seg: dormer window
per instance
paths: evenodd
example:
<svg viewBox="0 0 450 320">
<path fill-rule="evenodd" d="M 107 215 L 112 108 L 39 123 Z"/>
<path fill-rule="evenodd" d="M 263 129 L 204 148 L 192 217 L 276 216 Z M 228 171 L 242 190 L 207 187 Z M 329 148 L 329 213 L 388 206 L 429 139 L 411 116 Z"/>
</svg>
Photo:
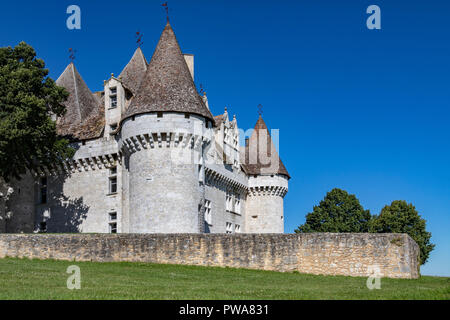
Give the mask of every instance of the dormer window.
<svg viewBox="0 0 450 320">
<path fill-rule="evenodd" d="M 127 101 L 131 100 L 131 99 L 133 96 L 132 92 L 130 90 L 126 89 L 125 90 L 125 97 Z"/>
</svg>

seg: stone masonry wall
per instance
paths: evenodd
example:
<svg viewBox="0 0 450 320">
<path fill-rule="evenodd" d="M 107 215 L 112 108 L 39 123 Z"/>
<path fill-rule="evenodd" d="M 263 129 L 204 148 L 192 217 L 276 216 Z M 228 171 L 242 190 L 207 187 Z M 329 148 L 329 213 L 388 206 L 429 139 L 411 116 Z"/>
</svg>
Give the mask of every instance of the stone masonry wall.
<svg viewBox="0 0 450 320">
<path fill-rule="evenodd" d="M 295 271 L 314 274 L 355 276 L 368 276 L 370 267 L 378 266 L 383 277 L 400 278 L 417 278 L 419 274 L 418 259 L 419 249 L 416 243 L 406 234 L 344 234 L 318 233 L 316 234 L 238 234 L 234 235 L 216 234 L 61 234 L 0 234 L 0 257 L 25 257 L 29 258 L 103 262 L 114 261 L 128 261 L 209 266 L 219 266 L 280 271 L 284 272 Z"/>
</svg>

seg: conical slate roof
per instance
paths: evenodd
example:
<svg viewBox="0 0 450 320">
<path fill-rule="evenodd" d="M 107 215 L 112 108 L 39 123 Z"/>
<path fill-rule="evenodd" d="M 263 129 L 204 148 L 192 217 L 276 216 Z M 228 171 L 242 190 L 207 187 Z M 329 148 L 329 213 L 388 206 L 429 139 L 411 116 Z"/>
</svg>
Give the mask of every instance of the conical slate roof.
<svg viewBox="0 0 450 320">
<path fill-rule="evenodd" d="M 280 158 L 273 143 L 267 126 L 261 116 L 260 116 L 249 139 L 248 143 L 243 150 L 243 154 L 241 154 L 242 167 L 248 175 L 266 175 L 277 174 L 284 175 L 290 178 L 290 176 Z"/>
<path fill-rule="evenodd" d="M 214 122 L 213 116 L 205 105 L 197 91 L 191 75 L 171 26 L 168 22 L 162 33 L 159 41 L 136 96 L 133 99 L 130 105 L 124 114 L 123 119 L 127 118 L 134 115 L 150 112 L 178 112 L 198 114 Z"/>
<path fill-rule="evenodd" d="M 57 80 L 56 84 L 65 88 L 70 94 L 68 98 L 64 103 L 66 109 L 66 113 L 56 121 L 58 134 L 64 136 L 69 136 L 72 138 L 81 140 L 95 138 L 101 134 L 104 126 L 104 119 L 100 101 L 90 90 L 75 67 L 71 62 Z"/>
<path fill-rule="evenodd" d="M 121 73 L 119 77 L 124 87 L 131 91 L 133 95 L 137 95 L 136 94 L 144 77 L 147 70 L 147 62 L 142 52 L 141 48 L 137 48 L 133 55 L 131 59 Z"/>
</svg>

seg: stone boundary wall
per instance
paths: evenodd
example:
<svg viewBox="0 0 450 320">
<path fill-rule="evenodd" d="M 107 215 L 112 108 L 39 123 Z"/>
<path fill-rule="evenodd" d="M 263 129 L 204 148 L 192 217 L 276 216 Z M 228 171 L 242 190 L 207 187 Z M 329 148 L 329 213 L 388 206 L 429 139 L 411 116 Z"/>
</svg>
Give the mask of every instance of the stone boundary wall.
<svg viewBox="0 0 450 320">
<path fill-rule="evenodd" d="M 0 258 L 9 257 L 19 257 L 79 261 L 96 261 L 100 262 L 123 261 L 229 267 L 270 270 L 285 272 L 297 271 L 303 273 L 330 275 L 363 276 L 371 276 L 371 268 L 379 268 L 383 277 L 398 278 L 416 278 L 420 275 L 418 262 L 419 246 L 406 234 L 394 234 L 316 233 L 314 234 L 236 234 L 232 235 L 220 234 L 10 234 L 0 234 Z"/>
</svg>

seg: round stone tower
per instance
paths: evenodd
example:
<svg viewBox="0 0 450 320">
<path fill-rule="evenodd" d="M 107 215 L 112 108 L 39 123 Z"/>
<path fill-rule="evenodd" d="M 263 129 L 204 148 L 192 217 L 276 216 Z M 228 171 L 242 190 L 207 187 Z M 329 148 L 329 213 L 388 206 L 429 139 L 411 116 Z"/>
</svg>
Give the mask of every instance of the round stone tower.
<svg viewBox="0 0 450 320">
<path fill-rule="evenodd" d="M 284 222 L 283 205 L 284 197 L 288 190 L 288 181 L 290 177 L 276 150 L 266 125 L 261 116 L 260 116 L 251 135 L 250 139 L 246 139 L 245 153 L 240 157 L 244 159 L 242 166 L 248 177 L 248 194 L 246 202 L 246 232 L 251 233 L 284 233 Z"/>
<path fill-rule="evenodd" d="M 246 204 L 246 212 L 248 213 L 246 223 L 246 232 L 253 233 L 284 233 L 284 228 L 283 199 L 288 190 L 288 177 L 281 175 L 257 175 L 256 177 L 252 176 L 249 177 L 249 191 Z"/>
<path fill-rule="evenodd" d="M 203 181 L 204 173 L 203 154 L 207 144 L 210 143 L 213 117 L 196 90 L 191 73 L 169 22 L 163 32 L 140 86 L 123 116 L 118 134 L 119 146 L 123 152 L 124 160 L 123 197 L 127 211 L 125 224 L 128 224 L 128 233 L 197 233 L 202 231 L 203 221 L 201 210 L 204 197 Z"/>
</svg>

